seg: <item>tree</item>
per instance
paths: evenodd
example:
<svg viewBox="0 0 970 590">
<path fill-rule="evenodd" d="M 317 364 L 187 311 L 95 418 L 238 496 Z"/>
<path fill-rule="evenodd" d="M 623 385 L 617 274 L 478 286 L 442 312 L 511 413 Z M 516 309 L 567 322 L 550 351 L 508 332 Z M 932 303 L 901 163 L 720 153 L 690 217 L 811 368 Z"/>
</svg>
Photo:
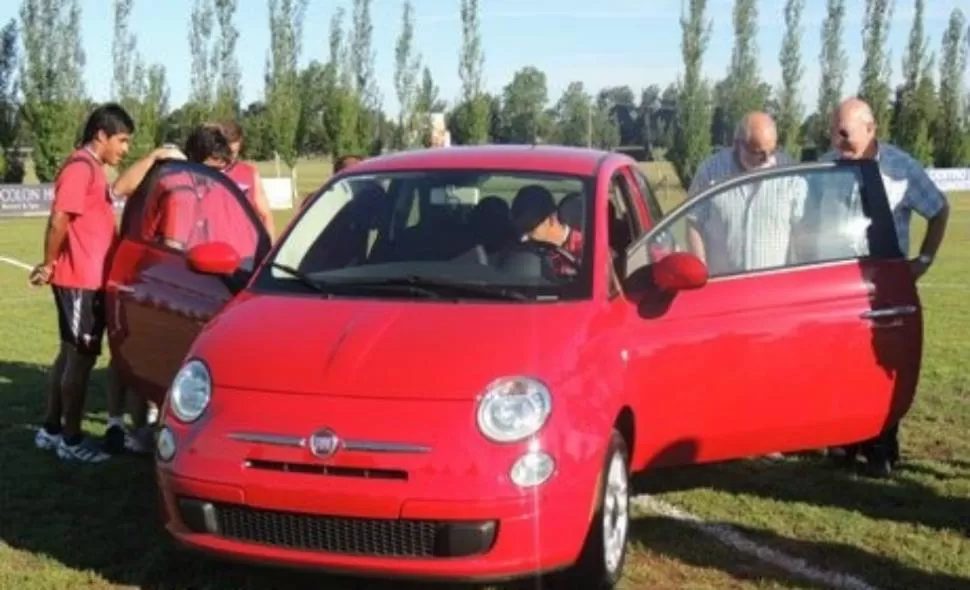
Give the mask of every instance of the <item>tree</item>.
<svg viewBox="0 0 970 590">
<path fill-rule="evenodd" d="M 349 56 L 350 51 L 346 44 L 343 30 L 344 8 L 338 7 L 331 18 L 329 37 L 329 60 L 326 66 L 326 82 L 325 91 L 327 99 L 323 117 L 325 129 L 330 142 L 330 151 L 334 157 L 350 153 L 358 153 L 360 149 L 358 129 L 358 119 L 361 108 L 354 86 L 352 66 Z"/>
<path fill-rule="evenodd" d="M 417 79 L 421 69 L 420 56 L 414 53 L 413 43 L 414 29 L 414 20 L 413 7 L 410 0 L 405 0 L 403 5 L 402 24 L 402 29 L 396 45 L 394 82 L 399 104 L 399 113 L 398 122 L 400 139 L 399 146 L 408 148 L 417 145 L 420 139 L 416 133 L 416 119 L 415 104 Z"/>
<path fill-rule="evenodd" d="M 925 61 L 923 67 L 915 94 L 915 106 L 914 110 L 916 120 L 915 133 L 912 144 L 908 149 L 913 157 L 920 161 L 924 166 L 932 166 L 935 148 L 932 131 L 935 128 L 938 114 L 937 98 L 933 74 L 935 55 L 930 54 Z"/>
<path fill-rule="evenodd" d="M 212 74 L 218 73 L 218 81 L 215 92 L 215 100 L 213 116 L 219 120 L 235 119 L 239 115 L 241 91 L 241 75 L 239 65 L 235 53 L 239 34 L 233 22 L 233 18 L 237 8 L 237 0 L 214 0 L 214 9 L 215 19 L 218 24 L 220 33 L 218 41 L 211 58 Z"/>
<path fill-rule="evenodd" d="M 879 139 L 886 139 L 890 136 L 892 111 L 892 91 L 890 85 L 891 70 L 890 57 L 886 47 L 894 4 L 893 0 L 866 0 L 863 30 L 863 42 L 864 60 L 861 71 L 859 96 L 869 103 L 877 123 L 877 131 Z"/>
<path fill-rule="evenodd" d="M 534 144 L 538 142 L 548 127 L 544 119 L 545 109 L 548 98 L 546 75 L 532 65 L 518 70 L 511 81 L 504 89 L 501 119 L 503 134 L 509 143 Z"/>
<path fill-rule="evenodd" d="M 967 63 L 967 55 L 966 18 L 961 10 L 955 8 L 950 15 L 949 22 L 942 39 L 942 56 L 940 68 L 939 115 L 936 133 L 934 138 L 936 166 L 941 168 L 961 166 L 966 156 L 966 128 L 964 106 L 964 73 Z"/>
<path fill-rule="evenodd" d="M 15 78 L 18 54 L 18 32 L 16 20 L 12 18 L 0 31 L 0 181 L 18 183 L 22 181 L 23 175 L 23 167 L 21 163 L 8 155 L 8 151 L 14 146 L 17 138 L 19 122 Z"/>
<path fill-rule="evenodd" d="M 462 29 L 462 43 L 459 60 L 459 74 L 462 85 L 461 101 L 467 106 L 461 119 L 462 135 L 468 144 L 480 144 L 488 142 L 489 114 L 489 102 L 483 98 L 484 88 L 483 72 L 484 68 L 484 54 L 480 29 L 478 0 L 461 0 L 460 10 Z"/>
<path fill-rule="evenodd" d="M 711 24 L 705 17 L 707 0 L 689 0 L 688 13 L 681 17 L 682 40 L 681 46 L 685 69 L 679 88 L 677 119 L 674 136 L 674 143 L 670 158 L 681 180 L 685 186 L 689 184 L 693 174 L 703 160 L 709 155 L 711 148 L 711 114 L 710 91 L 707 83 L 702 77 L 702 60 L 710 38 Z"/>
<path fill-rule="evenodd" d="M 842 45 L 845 11 L 845 0 L 827 0 L 827 14 L 821 29 L 821 42 L 822 48 L 820 53 L 821 73 L 821 85 L 819 90 L 817 111 L 819 115 L 814 133 L 815 147 L 819 154 L 830 148 L 830 118 L 841 100 L 844 86 L 848 59 Z"/>
<path fill-rule="evenodd" d="M 214 8 L 211 0 L 195 0 L 190 18 L 190 24 L 188 36 L 191 55 L 191 82 L 189 102 L 193 107 L 186 112 L 187 122 L 190 126 L 197 124 L 209 118 L 212 113 L 215 93 L 213 86 L 216 66 L 216 54 L 210 47 L 213 30 Z"/>
<path fill-rule="evenodd" d="M 77 145 L 80 127 L 86 115 L 87 107 L 82 79 L 85 55 L 81 47 L 80 28 L 80 8 L 78 0 L 24 0 L 20 10 L 23 47 L 23 58 L 19 77 L 23 99 L 22 111 L 23 121 L 33 141 L 33 158 L 36 175 L 41 182 L 52 182 L 63 161 Z"/>
<path fill-rule="evenodd" d="M 726 99 L 724 117 L 727 123 L 727 135 L 717 138 L 725 144 L 731 144 L 735 124 L 749 111 L 765 109 L 765 98 L 761 94 L 758 66 L 758 50 L 756 38 L 758 29 L 756 0 L 735 0 L 733 12 L 734 44 L 727 78 Z"/>
<path fill-rule="evenodd" d="M 779 108 L 777 120 L 779 145 L 793 158 L 798 160 L 801 153 L 800 130 L 802 120 L 804 116 L 803 106 L 800 100 L 800 83 L 805 71 L 802 64 L 800 46 L 802 33 L 801 20 L 806 0 L 787 0 L 785 7 L 785 33 L 779 57 L 782 71 L 782 84 L 778 93 L 778 104 Z"/>
<path fill-rule="evenodd" d="M 272 142 L 272 147 L 291 168 L 296 164 L 296 137 L 300 114 L 300 100 L 299 74 L 297 66 L 302 48 L 303 26 L 308 0 L 269 0 L 270 44 L 265 86 L 268 132 Z"/>
<path fill-rule="evenodd" d="M 924 20 L 925 0 L 915 0 L 915 14 L 907 48 L 903 61 L 903 84 L 899 93 L 899 110 L 892 130 L 893 141 L 903 149 L 915 155 L 918 150 L 922 156 L 915 156 L 922 160 L 929 155 L 927 149 L 933 147 L 924 143 L 931 141 L 928 133 L 932 120 L 927 110 L 933 108 L 935 100 L 931 68 L 927 72 L 927 63 L 931 61 L 924 29 Z M 927 83 L 931 94 L 926 95 Z M 918 146 L 921 141 L 924 145 Z M 925 102 L 928 97 L 930 102 Z"/>
<path fill-rule="evenodd" d="M 370 152 L 377 139 L 381 114 L 381 97 L 375 75 L 375 53 L 373 49 L 373 25 L 371 17 L 371 0 L 353 0 L 352 24 L 349 56 L 351 73 L 357 100 L 360 105 L 357 121 L 358 139 L 360 145 Z"/>
<path fill-rule="evenodd" d="M 582 82 L 577 81 L 570 83 L 554 107 L 555 117 L 555 132 L 553 138 L 556 144 L 572 146 L 585 146 L 592 145 L 593 100 L 585 90 Z"/>
</svg>

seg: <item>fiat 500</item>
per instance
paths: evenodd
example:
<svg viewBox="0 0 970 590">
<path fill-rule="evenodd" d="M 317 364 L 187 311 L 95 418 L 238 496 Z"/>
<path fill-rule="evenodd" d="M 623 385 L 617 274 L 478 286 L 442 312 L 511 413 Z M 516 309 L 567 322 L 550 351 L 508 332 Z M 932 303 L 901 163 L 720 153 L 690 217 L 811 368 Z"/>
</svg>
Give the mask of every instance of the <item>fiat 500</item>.
<svg viewBox="0 0 970 590">
<path fill-rule="evenodd" d="M 241 192 L 217 170 L 176 160 L 157 163 L 126 207 L 108 289 L 109 338 L 126 384 L 162 406 L 156 448 L 157 478 L 166 528 L 184 546 L 220 556 L 278 565 L 393 577 L 494 581 L 568 570 L 574 588 L 611 588 L 622 576 L 630 522 L 631 472 L 853 443 L 872 438 L 910 409 L 919 369 L 922 333 L 920 305 L 875 162 L 811 163 L 753 172 L 714 185 L 664 214 L 637 162 L 620 154 L 556 147 L 487 146 L 413 151 L 373 158 L 334 176 L 303 205 L 274 245 Z"/>
</svg>

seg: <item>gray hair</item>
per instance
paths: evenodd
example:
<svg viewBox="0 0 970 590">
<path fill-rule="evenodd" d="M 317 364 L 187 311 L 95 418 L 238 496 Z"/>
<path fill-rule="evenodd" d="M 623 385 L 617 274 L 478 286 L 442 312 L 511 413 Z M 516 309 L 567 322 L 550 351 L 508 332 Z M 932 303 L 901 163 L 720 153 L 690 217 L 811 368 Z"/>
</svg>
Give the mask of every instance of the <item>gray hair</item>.
<svg viewBox="0 0 970 590">
<path fill-rule="evenodd" d="M 745 115 L 738 123 L 735 129 L 734 139 L 743 143 L 749 143 L 751 133 L 751 119 L 755 116 L 765 114 L 758 112 L 752 112 Z M 777 134 L 776 124 L 773 118 L 769 116 L 765 116 L 769 123 L 770 129 L 774 134 Z"/>
</svg>

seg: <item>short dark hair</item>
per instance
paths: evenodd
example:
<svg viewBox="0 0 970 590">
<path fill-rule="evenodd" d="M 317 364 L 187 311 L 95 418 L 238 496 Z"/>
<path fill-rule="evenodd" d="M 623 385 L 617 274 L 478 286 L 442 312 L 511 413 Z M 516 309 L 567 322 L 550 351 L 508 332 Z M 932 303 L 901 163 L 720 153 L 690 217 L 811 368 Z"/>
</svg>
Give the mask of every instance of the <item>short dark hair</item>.
<svg viewBox="0 0 970 590">
<path fill-rule="evenodd" d="M 88 117 L 82 132 L 81 145 L 86 144 L 95 140 L 99 132 L 103 131 L 108 137 L 123 133 L 132 134 L 135 130 L 135 124 L 130 114 L 119 103 L 106 103 L 94 109 Z"/>
<path fill-rule="evenodd" d="M 353 163 L 359 162 L 365 159 L 363 155 L 347 154 L 337 158 L 334 165 L 333 170 L 334 174 L 338 173 Z"/>
<path fill-rule="evenodd" d="M 244 138 L 244 134 L 242 126 L 237 122 L 233 120 L 225 120 L 218 123 L 229 142 L 242 141 Z"/>
<path fill-rule="evenodd" d="M 558 212 L 554 198 L 548 189 L 540 185 L 533 184 L 522 187 L 517 193 L 511 206 L 511 215 L 514 227 L 518 233 L 523 234 L 529 233 L 551 216 Z"/>
<path fill-rule="evenodd" d="M 232 157 L 228 139 L 220 126 L 215 124 L 202 124 L 193 129 L 186 141 L 184 150 L 187 160 L 198 163 L 202 163 L 207 159 L 214 157 L 222 159 L 228 162 Z"/>
</svg>

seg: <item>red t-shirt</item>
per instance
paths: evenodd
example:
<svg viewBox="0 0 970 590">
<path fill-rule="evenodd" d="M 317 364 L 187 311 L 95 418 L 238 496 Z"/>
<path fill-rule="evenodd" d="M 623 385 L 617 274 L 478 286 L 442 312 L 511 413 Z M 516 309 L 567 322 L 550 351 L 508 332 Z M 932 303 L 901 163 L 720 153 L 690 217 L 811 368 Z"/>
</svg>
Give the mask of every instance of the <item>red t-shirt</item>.
<svg viewBox="0 0 970 590">
<path fill-rule="evenodd" d="M 51 281 L 55 286 L 96 290 L 104 288 L 108 258 L 116 236 L 116 223 L 114 210 L 103 165 L 93 153 L 84 148 L 74 151 L 65 162 L 55 179 L 54 196 L 52 212 L 70 214 L 65 244 L 57 258 Z"/>
<path fill-rule="evenodd" d="M 222 171 L 232 180 L 233 180 L 245 195 L 250 204 L 255 205 L 255 196 L 256 170 L 254 166 L 246 162 L 236 160 Z"/>
<path fill-rule="evenodd" d="M 150 200 L 144 230 L 146 238 L 153 241 L 163 238 L 179 242 L 186 251 L 197 244 L 219 241 L 228 243 L 235 248 L 241 258 L 254 257 L 258 236 L 244 210 L 235 197 L 220 183 L 189 173 L 182 173 L 165 177 L 157 184 Z"/>
</svg>

